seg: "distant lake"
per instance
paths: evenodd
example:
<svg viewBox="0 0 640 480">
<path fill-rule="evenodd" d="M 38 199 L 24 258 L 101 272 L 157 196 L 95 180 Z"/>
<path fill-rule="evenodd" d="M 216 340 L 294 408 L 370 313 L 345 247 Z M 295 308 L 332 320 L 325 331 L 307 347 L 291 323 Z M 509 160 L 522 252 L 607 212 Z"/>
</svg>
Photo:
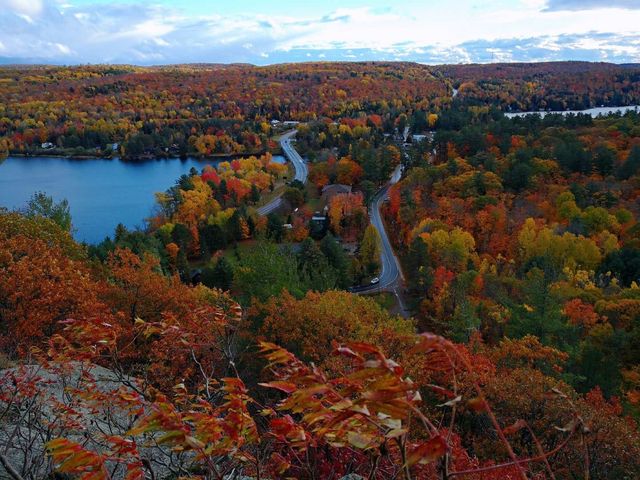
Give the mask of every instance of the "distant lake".
<svg viewBox="0 0 640 480">
<path fill-rule="evenodd" d="M 505 113 L 505 116 L 509 118 L 520 117 L 536 114 L 540 115 L 543 119 L 546 115 L 555 114 L 567 115 L 572 114 L 585 114 L 593 117 L 606 116 L 613 113 L 619 113 L 624 114 L 629 111 L 640 111 L 640 106 L 627 106 L 623 107 L 598 107 L 584 110 L 558 111 L 531 111 L 523 112 Z"/>
<path fill-rule="evenodd" d="M 225 160 L 167 159 L 138 162 L 127 162 L 116 159 L 75 159 L 52 157 L 10 157 L 0 164 L 0 206 L 12 209 L 24 207 L 34 191 L 43 191 L 58 201 L 65 198 L 69 200 L 75 239 L 89 243 L 98 243 L 108 236 L 112 237 L 118 222 L 131 229 L 144 226 L 144 219 L 150 217 L 155 201 L 154 193 L 163 191 L 174 185 L 175 181 L 193 167 L 200 171 L 206 165 L 214 165 Z M 284 162 L 284 156 L 274 156 L 273 161 Z"/>
</svg>

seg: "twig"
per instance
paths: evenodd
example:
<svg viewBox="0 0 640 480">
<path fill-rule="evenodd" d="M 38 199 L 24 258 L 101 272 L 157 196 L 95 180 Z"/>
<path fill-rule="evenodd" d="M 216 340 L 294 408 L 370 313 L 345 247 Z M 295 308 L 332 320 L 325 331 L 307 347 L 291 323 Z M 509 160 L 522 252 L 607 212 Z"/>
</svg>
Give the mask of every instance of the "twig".
<svg viewBox="0 0 640 480">
<path fill-rule="evenodd" d="M 17 472 L 9 462 L 5 455 L 0 453 L 0 462 L 9 475 L 14 480 L 24 480 L 22 476 Z"/>
<path fill-rule="evenodd" d="M 575 427 L 570 433 L 565 440 L 552 450 L 542 455 L 523 459 L 517 459 L 514 463 L 514 461 L 473 469 L 449 472 L 450 477 L 463 475 L 476 474 L 488 471 L 495 470 L 511 466 L 519 466 L 530 463 L 537 462 L 550 457 L 564 448 L 572 437 L 575 432 Z"/>
<path fill-rule="evenodd" d="M 538 455 L 544 455 L 543 461 L 548 473 L 551 480 L 557 480 L 550 465 L 547 457 L 542 446 L 534 432 L 528 423 L 529 422 L 525 422 L 526 427 L 531 435 L 534 442 L 538 451 Z"/>
<path fill-rule="evenodd" d="M 155 472 L 154 471 L 150 462 L 147 458 L 143 458 L 141 461 L 142 464 L 149 473 L 151 478 L 151 480 L 156 480 Z"/>
</svg>

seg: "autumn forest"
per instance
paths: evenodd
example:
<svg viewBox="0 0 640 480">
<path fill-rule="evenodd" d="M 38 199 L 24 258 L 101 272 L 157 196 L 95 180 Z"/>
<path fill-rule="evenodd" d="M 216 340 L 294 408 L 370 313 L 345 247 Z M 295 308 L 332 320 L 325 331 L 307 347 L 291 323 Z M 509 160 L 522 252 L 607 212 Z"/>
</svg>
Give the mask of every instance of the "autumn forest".
<svg viewBox="0 0 640 480">
<path fill-rule="evenodd" d="M 414 479 L 419 480 L 640 479 L 640 111 L 615 112 L 613 108 L 640 105 L 640 65 L 576 62 L 428 66 L 409 62 L 316 63 L 266 65 L 200 64 L 165 66 L 0 66 L 0 178 L 3 160 L 45 156 L 132 163 L 197 160 L 199 165 L 158 191 L 142 228 L 119 226 L 100 243 L 79 242 L 74 235 L 73 204 L 37 190 L 22 208 L 0 207 L 0 477 L 15 480 L 58 479 Z"/>
</svg>

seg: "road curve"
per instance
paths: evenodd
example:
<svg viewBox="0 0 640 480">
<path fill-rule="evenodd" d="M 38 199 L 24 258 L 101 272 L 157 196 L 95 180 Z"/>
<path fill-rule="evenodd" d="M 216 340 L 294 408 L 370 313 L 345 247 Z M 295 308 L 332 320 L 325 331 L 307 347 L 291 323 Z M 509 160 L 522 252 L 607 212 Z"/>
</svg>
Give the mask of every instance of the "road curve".
<svg viewBox="0 0 640 480">
<path fill-rule="evenodd" d="M 390 186 L 398 182 L 401 176 L 401 166 L 398 166 L 394 172 L 389 182 L 380 190 L 379 190 L 371 201 L 369 208 L 369 212 L 371 223 L 375 226 L 379 233 L 381 238 L 381 272 L 379 276 L 379 283 L 362 287 L 353 288 L 353 292 L 362 294 L 378 292 L 382 290 L 390 290 L 397 294 L 396 290 L 399 286 L 399 281 L 403 279 L 402 273 L 399 262 L 394 252 L 387 234 L 381 212 L 382 205 L 388 197 L 388 191 Z"/>
<path fill-rule="evenodd" d="M 297 130 L 293 130 L 282 135 L 279 140 L 285 156 L 293 164 L 295 171 L 294 180 L 298 180 L 304 184 L 307 180 L 308 174 L 308 168 L 304 160 L 291 144 L 291 140 L 297 132 Z M 261 215 L 267 215 L 278 209 L 282 204 L 283 201 L 280 195 L 258 209 L 257 212 Z"/>
<path fill-rule="evenodd" d="M 397 297 L 402 315 L 408 317 L 408 312 L 398 291 L 402 284 L 403 277 L 399 261 L 394 252 L 387 234 L 381 212 L 382 205 L 388 197 L 388 188 L 400 180 L 402 172 L 402 166 L 398 165 L 387 184 L 376 193 L 369 206 L 369 213 L 371 222 L 379 232 L 381 239 L 381 270 L 379 284 L 353 288 L 351 292 L 359 294 L 368 294 L 377 293 L 383 290 L 392 292 Z M 290 143 L 298 130 L 293 130 L 282 135 L 280 141 L 285 157 L 292 162 L 295 170 L 294 180 L 298 180 L 304 184 L 307 180 L 308 174 L 308 167 L 304 160 Z M 281 206 L 283 201 L 280 195 L 257 210 L 260 215 L 267 215 Z"/>
</svg>

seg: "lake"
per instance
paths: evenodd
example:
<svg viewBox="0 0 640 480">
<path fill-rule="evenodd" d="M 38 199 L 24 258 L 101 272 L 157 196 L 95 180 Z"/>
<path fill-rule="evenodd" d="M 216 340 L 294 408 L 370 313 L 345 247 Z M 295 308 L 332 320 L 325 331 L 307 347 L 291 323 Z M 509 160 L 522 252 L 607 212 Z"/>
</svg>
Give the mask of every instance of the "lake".
<svg viewBox="0 0 640 480">
<path fill-rule="evenodd" d="M 75 159 L 52 157 L 10 157 L 0 164 L 0 206 L 11 209 L 22 208 L 34 192 L 43 191 L 58 201 L 65 198 L 69 200 L 75 239 L 89 243 L 98 243 L 108 236 L 112 236 L 118 223 L 122 223 L 128 228 L 144 227 L 144 219 L 151 215 L 155 201 L 154 193 L 163 191 L 172 186 L 181 175 L 189 172 L 192 167 L 200 170 L 206 165 L 214 165 L 224 160 L 167 159 L 138 162 L 127 162 L 116 159 Z M 284 162 L 284 156 L 274 156 L 273 161 Z"/>
<path fill-rule="evenodd" d="M 584 114 L 589 115 L 595 118 L 599 116 L 606 116 L 613 113 L 619 113 L 624 114 L 629 111 L 639 111 L 640 106 L 626 106 L 624 107 L 598 107 L 579 111 L 575 110 L 567 111 L 533 111 L 523 112 L 505 113 L 505 116 L 509 118 L 520 117 L 536 114 L 540 115 L 543 119 L 544 115 L 557 114 L 565 115 L 572 114 Z"/>
</svg>

